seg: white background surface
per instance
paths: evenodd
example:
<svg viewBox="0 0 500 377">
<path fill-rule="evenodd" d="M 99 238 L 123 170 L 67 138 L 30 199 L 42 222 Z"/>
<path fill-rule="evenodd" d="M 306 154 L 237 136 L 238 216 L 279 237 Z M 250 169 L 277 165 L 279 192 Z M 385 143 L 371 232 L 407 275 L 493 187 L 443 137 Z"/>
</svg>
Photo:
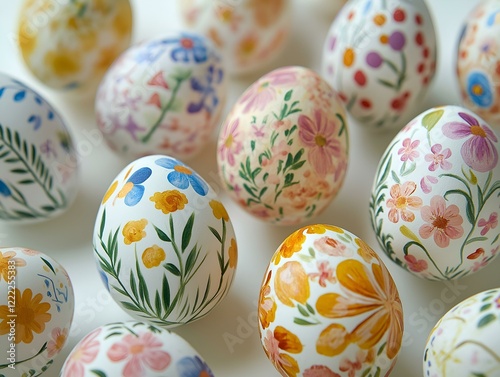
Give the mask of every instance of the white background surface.
<svg viewBox="0 0 500 377">
<path fill-rule="evenodd" d="M 80 188 L 77 199 L 71 208 L 61 216 L 48 222 L 29 226 L 0 226 L 0 245 L 28 247 L 46 253 L 65 266 L 73 282 L 76 299 L 76 308 L 72 330 L 68 344 L 45 375 L 57 376 L 64 360 L 75 344 L 88 332 L 100 325 L 115 321 L 131 319 L 110 298 L 96 272 L 92 248 L 92 235 L 97 209 L 104 193 L 115 176 L 128 162 L 110 151 L 105 143 L 97 138 L 89 139 L 89 131 L 96 130 L 92 98 L 84 99 L 48 89 L 36 81 L 24 67 L 13 38 L 20 0 L 2 0 L 0 14 L 0 70 L 20 79 L 38 91 L 60 112 L 73 134 L 81 162 Z M 261 348 L 256 323 L 256 304 L 262 277 L 272 255 L 283 239 L 298 227 L 270 226 L 255 219 L 231 202 L 225 194 L 220 194 L 233 222 L 239 247 L 238 269 L 231 290 L 223 302 L 205 318 L 174 330 L 196 348 L 205 359 L 217 377 L 274 376 L 278 375 Z M 405 330 L 403 345 L 393 376 L 421 376 L 423 349 L 429 332 L 440 317 L 455 304 L 480 291 L 499 286 L 498 269 L 500 261 L 495 261 L 478 273 L 454 283 L 444 283 L 424 281 L 404 271 L 388 260 L 384 254 L 382 258 L 391 272 L 399 289 L 404 308 Z M 322 215 L 313 220 L 318 223 L 327 223 L 345 228 L 366 241 L 379 253 L 379 247 L 372 232 L 368 211 L 369 194 L 378 161 L 394 134 L 370 134 L 351 121 L 350 128 L 351 155 L 346 180 L 340 194 Z M 478 0 L 427 0 L 436 28 L 439 48 L 437 74 L 425 101 L 416 113 L 436 105 L 459 104 L 454 62 L 458 37 L 464 20 Z M 231 81 L 227 110 L 247 86 L 268 70 L 285 65 L 301 65 L 320 71 L 322 45 L 332 19 L 311 6 L 310 0 L 291 0 L 294 6 L 292 35 L 282 55 L 262 72 Z M 135 14 L 134 43 L 181 26 L 175 0 L 132 0 Z M 217 174 L 215 136 L 199 157 L 187 162 L 217 190 L 221 191 Z M 230 344 L 224 339 L 229 337 L 239 342 Z"/>
</svg>

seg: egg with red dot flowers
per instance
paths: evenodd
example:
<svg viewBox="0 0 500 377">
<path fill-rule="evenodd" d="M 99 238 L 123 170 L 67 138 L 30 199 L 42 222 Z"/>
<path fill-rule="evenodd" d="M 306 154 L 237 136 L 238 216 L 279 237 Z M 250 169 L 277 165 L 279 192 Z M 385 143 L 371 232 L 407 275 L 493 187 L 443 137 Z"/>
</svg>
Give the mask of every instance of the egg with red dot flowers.
<svg viewBox="0 0 500 377">
<path fill-rule="evenodd" d="M 342 9 L 332 24 L 325 41 L 322 60 L 322 71 L 325 78 L 340 95 L 349 113 L 364 127 L 375 130 L 401 129 L 411 117 L 415 106 L 421 102 L 434 76 L 436 64 L 436 37 L 431 17 L 424 1 L 406 2 L 402 1 L 366 0 L 350 0 Z"/>
<path fill-rule="evenodd" d="M 49 369 L 67 342 L 74 313 L 74 294 L 70 279 L 65 269 L 56 261 L 46 254 L 30 249 L 18 247 L 1 247 L 0 252 L 0 348 L 2 355 L 0 376 L 12 377 L 40 375 Z"/>
<path fill-rule="evenodd" d="M 295 224 L 314 217 L 324 210 L 335 197 L 343 184 L 348 162 L 348 125 L 344 108 L 334 90 L 315 72 L 303 67 L 291 66 L 278 68 L 262 76 L 241 95 L 222 124 L 219 135 L 217 159 L 219 171 L 224 187 L 232 198 L 253 216 L 271 223 L 283 225 Z"/>
<path fill-rule="evenodd" d="M 500 55 L 498 48 L 500 41 L 500 6 L 497 1 L 486 0 L 478 3 L 476 7 L 469 14 L 459 41 L 457 61 L 457 75 L 464 106 L 469 108 L 495 127 L 500 127 Z"/>
<path fill-rule="evenodd" d="M 129 46 L 132 34 L 133 15 L 130 0 L 96 0 L 74 1 L 48 0 L 39 1 L 23 0 L 21 8 L 17 34 L 21 55 L 29 70 L 43 83 L 53 88 L 79 91 L 85 93 L 94 92 L 104 74 L 113 61 Z"/>
<path fill-rule="evenodd" d="M 228 213 L 215 192 L 203 178 L 183 162 L 167 155 L 149 155 L 133 161 L 120 172 L 110 185 L 104 196 L 98 211 L 93 234 L 94 254 L 100 275 L 112 298 L 132 317 L 166 328 L 171 328 L 195 321 L 209 314 L 226 296 L 231 286 L 237 265 L 237 245 L 234 230 Z"/>
<path fill-rule="evenodd" d="M 108 377 L 114 376 L 133 377 L 175 377 L 198 376 L 213 377 L 213 373 L 205 361 L 193 347 L 179 335 L 169 331 L 144 322 L 132 321 L 125 321 L 103 325 L 93 330 L 77 343 L 67 358 L 61 370 L 60 377 L 88 376 L 92 375 Z"/>
<path fill-rule="evenodd" d="M 499 137 L 485 121 L 469 110 L 456 106 L 445 106 L 427 110 L 416 117 L 393 138 L 380 160 L 373 183 L 369 208 L 374 233 L 383 251 L 399 266 L 419 277 L 431 280 L 447 280 L 456 279 L 478 271 L 490 263 L 498 254 L 500 243 L 498 228 L 498 217 L 500 206 L 500 165 L 498 159 Z"/>
<path fill-rule="evenodd" d="M 179 0 L 178 5 L 187 28 L 191 29 L 211 39 L 223 55 L 226 62 L 228 71 L 232 74 L 243 74 L 253 72 L 266 66 L 279 56 L 284 47 L 290 33 L 292 20 L 292 0 Z"/>
<path fill-rule="evenodd" d="M 98 89 L 95 104 L 97 124 L 109 146 L 118 153 L 133 159 L 150 154 L 166 154 L 184 160 L 192 158 L 199 153 L 210 139 L 225 105 L 227 82 L 224 63 L 217 49 L 209 39 L 195 33 L 179 31 L 173 31 L 133 46 L 123 53 L 107 72 Z"/>
<path fill-rule="evenodd" d="M 388 376 L 394 365 L 401 347 L 403 332 L 403 311 L 397 288 L 389 272 L 377 254 L 363 241 L 349 231 L 331 225 L 317 224 L 299 229 L 286 238 L 274 254 L 263 277 L 258 304 L 259 328 L 262 345 L 268 358 L 283 376 L 342 376 L 355 371 L 364 376 Z"/>
<path fill-rule="evenodd" d="M 429 334 L 423 357 L 424 376 L 451 376 L 458 377 L 481 376 L 499 376 L 499 368 L 500 340 L 497 335 L 500 331 L 500 289 L 496 288 L 480 292 L 460 302 L 447 312 L 438 322 Z"/>
</svg>

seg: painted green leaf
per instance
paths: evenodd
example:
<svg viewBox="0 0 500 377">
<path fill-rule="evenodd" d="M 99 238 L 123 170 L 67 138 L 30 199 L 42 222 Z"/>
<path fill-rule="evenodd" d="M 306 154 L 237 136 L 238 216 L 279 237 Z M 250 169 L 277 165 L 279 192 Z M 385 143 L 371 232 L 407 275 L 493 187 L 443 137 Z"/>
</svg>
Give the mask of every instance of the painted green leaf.
<svg viewBox="0 0 500 377">
<path fill-rule="evenodd" d="M 189 218 L 183 231 L 182 236 L 182 251 L 184 252 L 187 247 L 189 244 L 191 239 L 193 226 L 194 225 L 195 213 L 193 212 Z"/>
<path fill-rule="evenodd" d="M 487 304 L 482 305 L 480 309 L 480 312 L 482 312 L 489 309 L 491 307 L 491 303 L 487 303 Z"/>
<path fill-rule="evenodd" d="M 42 260 L 53 273 L 56 274 L 56 273 L 52 265 L 49 261 L 42 257 L 41 258 Z"/>
<path fill-rule="evenodd" d="M 162 296 L 163 306 L 166 311 L 170 306 L 170 290 L 167 278 L 166 279 L 166 275 L 163 276 L 162 285 Z"/>
<path fill-rule="evenodd" d="M 475 377 L 487 377 L 487 375 L 482 373 L 480 373 L 472 372 L 472 376 Z"/>
<path fill-rule="evenodd" d="M 430 132 L 433 128 L 439 121 L 443 115 L 444 114 L 444 110 L 436 110 L 434 111 L 429 113 L 424 116 L 422 120 L 422 125 Z"/>
<path fill-rule="evenodd" d="M 495 315 L 491 313 L 486 315 L 480 319 L 477 325 L 478 328 L 481 328 L 487 325 L 496 319 L 496 317 Z"/>
<path fill-rule="evenodd" d="M 210 226 L 209 227 L 209 228 L 212 233 L 216 238 L 219 242 L 222 242 L 222 239 L 218 231 L 214 228 Z"/>
<path fill-rule="evenodd" d="M 285 101 L 289 101 L 290 100 L 293 93 L 293 89 L 292 89 L 288 91 L 285 95 L 284 99 Z"/>
<path fill-rule="evenodd" d="M 169 270 L 168 271 L 176 276 L 180 276 L 181 274 L 180 269 L 179 271 L 178 267 L 171 263 L 167 263 L 166 265 L 165 263 L 165 269 Z"/>
<path fill-rule="evenodd" d="M 313 323 L 308 321 L 304 319 L 295 317 L 293 321 L 295 324 L 302 325 L 314 325 L 317 323 Z"/>
<path fill-rule="evenodd" d="M 171 243 L 171 240 L 162 230 L 155 226 L 154 227 L 157 234 L 160 239 L 160 240 Z"/>
<path fill-rule="evenodd" d="M 297 307 L 299 311 L 303 316 L 308 317 L 310 314 L 309 313 L 302 305 L 298 304 Z"/>
</svg>

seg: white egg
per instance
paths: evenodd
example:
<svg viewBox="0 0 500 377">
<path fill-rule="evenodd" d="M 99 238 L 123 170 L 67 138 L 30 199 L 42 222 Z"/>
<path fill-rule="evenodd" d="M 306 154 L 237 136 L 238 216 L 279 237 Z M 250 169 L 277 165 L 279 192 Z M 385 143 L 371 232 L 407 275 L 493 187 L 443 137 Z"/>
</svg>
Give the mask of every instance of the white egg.
<svg viewBox="0 0 500 377">
<path fill-rule="evenodd" d="M 71 136 L 63 120 L 53 106 L 37 93 L 22 83 L 0 72 L 0 221 L 13 224 L 34 222 L 50 219 L 66 211 L 76 197 L 78 180 L 78 160 Z"/>
<path fill-rule="evenodd" d="M 73 317 L 74 307 L 74 294 L 70 279 L 63 267 L 49 256 L 33 250 L 16 247 L 0 248 L 0 350 L 2 357 L 0 364 L 0 375 L 7 377 L 32 376 L 41 374 L 48 369 L 67 342 Z"/>
</svg>

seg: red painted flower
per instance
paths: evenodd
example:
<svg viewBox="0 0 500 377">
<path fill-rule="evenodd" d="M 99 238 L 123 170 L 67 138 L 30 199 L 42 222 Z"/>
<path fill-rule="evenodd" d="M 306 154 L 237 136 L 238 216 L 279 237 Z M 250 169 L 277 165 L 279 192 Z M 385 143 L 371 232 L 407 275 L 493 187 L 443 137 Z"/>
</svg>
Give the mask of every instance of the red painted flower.
<svg viewBox="0 0 500 377">
<path fill-rule="evenodd" d="M 406 255 L 404 258 L 411 272 L 412 271 L 418 273 L 424 271 L 428 268 L 428 263 L 424 260 L 418 260 L 415 256 L 411 255 Z"/>
</svg>

